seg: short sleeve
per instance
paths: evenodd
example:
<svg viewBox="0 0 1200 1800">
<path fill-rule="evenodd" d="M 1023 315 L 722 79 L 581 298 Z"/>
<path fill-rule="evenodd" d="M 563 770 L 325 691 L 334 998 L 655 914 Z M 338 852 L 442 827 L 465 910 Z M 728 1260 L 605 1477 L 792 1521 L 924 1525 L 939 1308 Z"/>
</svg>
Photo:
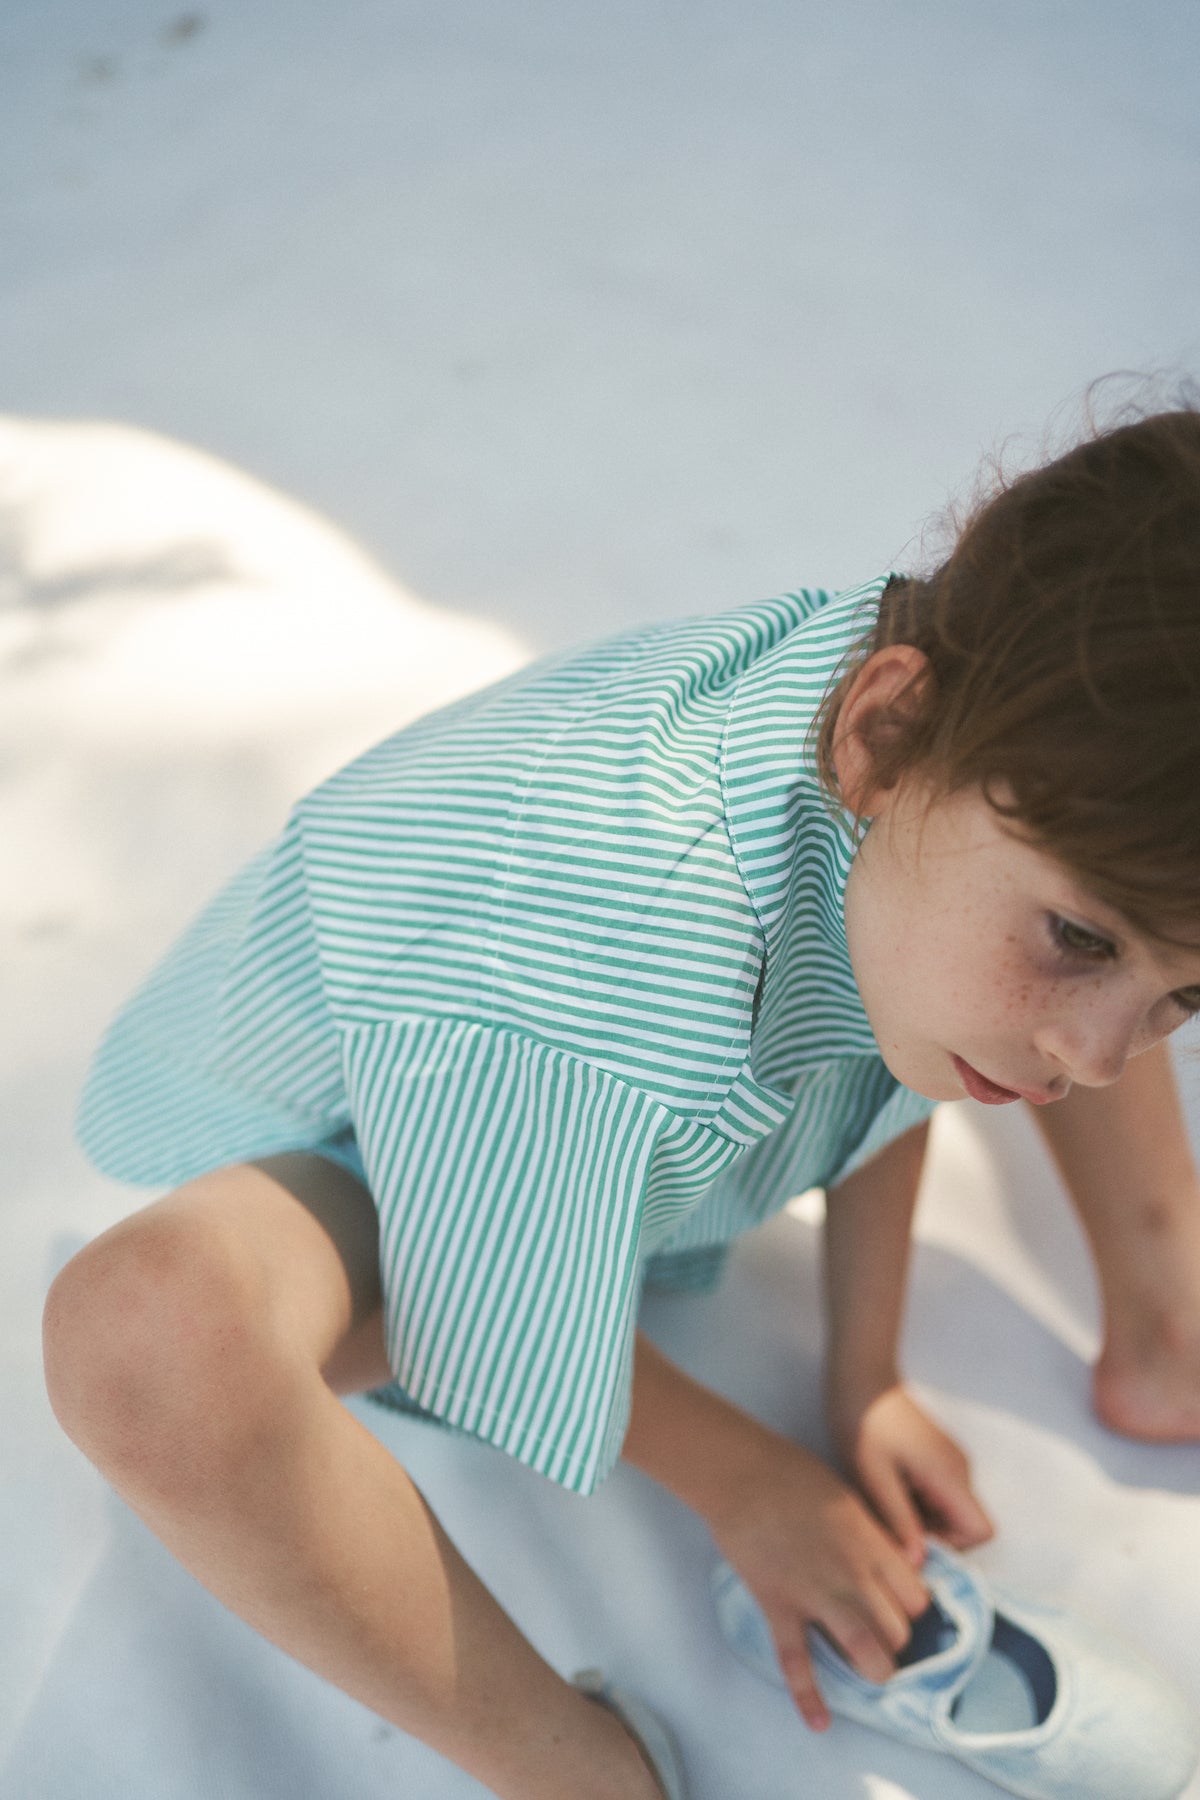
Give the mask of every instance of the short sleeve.
<svg viewBox="0 0 1200 1800">
<path fill-rule="evenodd" d="M 348 1123 L 339 1037 L 326 1002 L 307 899 L 300 844 L 291 827 L 233 878 L 184 933 L 114 1019 L 95 1054 L 79 1104 L 76 1127 L 82 1148 L 100 1169 L 118 1179 L 152 1186 L 177 1184 L 214 1166 L 287 1149 L 315 1147 Z"/>
<path fill-rule="evenodd" d="M 592 1492 L 617 1459 L 628 1422 L 645 1197 L 657 1155 L 703 1157 L 702 1137 L 657 1102 L 606 1071 L 518 1033 L 463 1020 L 413 1017 L 347 1029 L 344 1041 L 346 1083 L 363 1160 L 379 1210 L 388 1355 L 399 1385 L 420 1408 L 491 1443 L 575 1492 Z"/>
</svg>

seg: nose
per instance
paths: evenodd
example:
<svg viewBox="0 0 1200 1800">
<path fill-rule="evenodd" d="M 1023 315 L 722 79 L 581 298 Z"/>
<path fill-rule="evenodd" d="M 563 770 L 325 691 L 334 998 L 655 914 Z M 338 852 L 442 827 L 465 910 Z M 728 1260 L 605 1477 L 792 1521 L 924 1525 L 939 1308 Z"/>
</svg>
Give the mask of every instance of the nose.
<svg viewBox="0 0 1200 1800">
<path fill-rule="evenodd" d="M 1037 1047 L 1041 1054 L 1053 1061 L 1070 1082 L 1087 1087 L 1104 1087 L 1118 1080 L 1132 1051 L 1139 1021 L 1107 1008 L 1078 1007 L 1047 1024 L 1038 1036 Z"/>
</svg>

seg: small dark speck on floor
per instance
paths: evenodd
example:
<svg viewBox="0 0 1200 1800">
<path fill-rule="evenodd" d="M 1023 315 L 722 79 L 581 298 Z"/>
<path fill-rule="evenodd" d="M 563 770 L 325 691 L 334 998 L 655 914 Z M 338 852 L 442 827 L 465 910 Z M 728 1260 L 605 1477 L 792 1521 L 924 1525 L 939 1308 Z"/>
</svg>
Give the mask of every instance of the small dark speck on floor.
<svg viewBox="0 0 1200 1800">
<path fill-rule="evenodd" d="M 196 12 L 187 12 L 179 15 L 165 27 L 162 33 L 162 41 L 169 45 L 183 44 L 195 38 L 206 28 L 207 20 L 203 14 Z"/>
<path fill-rule="evenodd" d="M 89 55 L 78 59 L 78 78 L 83 85 L 92 86 L 108 85 L 118 77 L 119 65 L 116 58 L 105 55 Z"/>
</svg>

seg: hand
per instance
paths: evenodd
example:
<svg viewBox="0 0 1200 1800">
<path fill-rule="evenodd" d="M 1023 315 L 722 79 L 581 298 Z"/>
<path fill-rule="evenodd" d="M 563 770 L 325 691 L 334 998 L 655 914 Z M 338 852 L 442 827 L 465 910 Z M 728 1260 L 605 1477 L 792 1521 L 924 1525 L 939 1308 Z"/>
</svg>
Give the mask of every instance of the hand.
<svg viewBox="0 0 1200 1800">
<path fill-rule="evenodd" d="M 937 1426 L 898 1381 L 878 1392 L 864 1404 L 831 1404 L 831 1428 L 846 1466 L 915 1569 L 924 1561 L 926 1535 L 934 1535 L 960 1551 L 982 1543 L 994 1536 L 994 1526 L 971 1488 L 969 1461 L 959 1445 Z"/>
<path fill-rule="evenodd" d="M 818 1626 L 866 1679 L 883 1683 L 895 1670 L 895 1656 L 910 1638 L 911 1624 L 928 1606 L 928 1591 L 886 1532 L 847 1485 L 813 1454 L 764 1430 L 751 1461 L 717 1517 L 708 1518 L 719 1548 L 743 1579 L 766 1613 L 784 1675 L 798 1708 L 811 1729 L 825 1730 L 831 1719 L 815 1680 L 805 1628 Z"/>
</svg>

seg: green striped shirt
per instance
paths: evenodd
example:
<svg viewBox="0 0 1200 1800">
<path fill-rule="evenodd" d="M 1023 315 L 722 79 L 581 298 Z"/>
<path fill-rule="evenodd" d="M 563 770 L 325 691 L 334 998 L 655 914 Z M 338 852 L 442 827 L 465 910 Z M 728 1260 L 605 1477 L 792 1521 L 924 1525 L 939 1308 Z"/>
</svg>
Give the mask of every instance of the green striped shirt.
<svg viewBox="0 0 1200 1800">
<path fill-rule="evenodd" d="M 492 1443 L 575 1491 L 591 1492 L 615 1462 L 627 1427 L 637 1306 L 646 1282 L 707 1284 L 730 1242 L 806 1187 L 831 1184 L 932 1110 L 885 1070 L 853 980 L 841 911 L 853 844 L 819 790 L 805 737 L 830 678 L 872 621 L 884 579 L 839 595 L 804 590 L 714 617 L 668 623 L 544 662 L 405 728 L 347 766 L 296 805 L 282 833 L 210 903 L 119 1014 L 100 1045 L 80 1103 L 79 1139 L 98 1167 L 129 1182 L 173 1186 L 211 1167 L 288 1149 L 315 1148 L 363 1169 L 379 1210 L 386 1337 L 391 1364 L 407 1402 Z"/>
</svg>

